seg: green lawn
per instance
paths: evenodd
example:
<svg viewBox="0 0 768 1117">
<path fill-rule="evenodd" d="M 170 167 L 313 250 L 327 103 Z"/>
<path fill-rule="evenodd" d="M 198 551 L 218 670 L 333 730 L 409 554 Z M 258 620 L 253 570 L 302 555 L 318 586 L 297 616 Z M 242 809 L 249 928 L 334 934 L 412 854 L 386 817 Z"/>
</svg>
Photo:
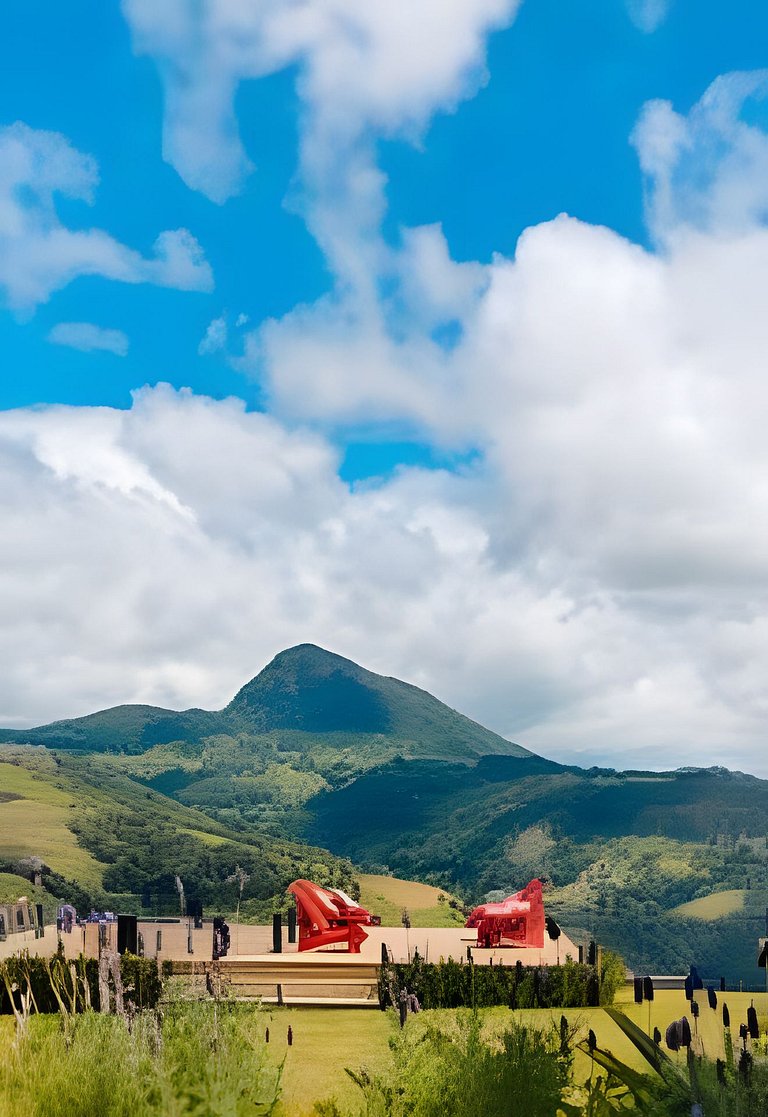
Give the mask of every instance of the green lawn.
<svg viewBox="0 0 768 1117">
<path fill-rule="evenodd" d="M 390 1059 L 388 1040 L 393 1024 L 390 1016 L 374 1009 L 274 1009 L 263 1014 L 265 1024 L 270 1030 L 269 1056 L 276 1061 L 285 1059 L 282 1083 L 281 1117 L 310 1117 L 315 1101 L 335 1097 L 343 1111 L 351 1108 L 361 1101 L 361 1092 L 345 1072 L 345 1067 L 356 1069 L 365 1066 L 375 1072 L 385 1071 Z M 287 1046 L 287 1031 L 289 1024 L 293 1032 L 293 1046 Z"/>
<path fill-rule="evenodd" d="M 342 1108 L 354 1106 L 360 1099 L 360 1093 L 343 1068 L 385 1070 L 390 1057 L 387 1042 L 395 1023 L 392 1015 L 370 1010 L 330 1009 L 275 1009 L 267 1015 L 271 1035 L 270 1054 L 275 1059 L 286 1057 L 283 1085 L 283 1112 L 292 1117 L 308 1117 L 316 1100 L 335 1096 Z M 648 1070 L 637 1050 L 601 1008 L 565 1010 L 569 1023 L 578 1024 L 583 1038 L 592 1027 L 599 1045 L 636 1069 Z M 559 1025 L 561 1010 L 527 1010 L 514 1013 L 503 1007 L 481 1010 L 487 1035 L 501 1032 L 513 1018 L 541 1029 Z M 700 1014 L 697 1028 L 706 1055 L 714 1059 L 723 1055 L 723 1037 L 720 994 L 715 1012 L 708 1007 L 706 996 L 699 992 Z M 689 1003 L 681 991 L 659 991 L 650 1006 L 650 1030 L 658 1026 L 663 1035 L 669 1022 L 686 1014 L 692 1023 Z M 731 1014 L 732 1036 L 738 1040 L 738 1024 L 746 1018 L 746 1009 L 753 1000 L 760 1016 L 768 1023 L 768 995 L 731 992 L 724 995 Z M 408 1028 L 420 1033 L 429 1022 L 439 1021 L 446 1032 L 452 1031 L 455 1010 L 434 1010 L 409 1018 Z M 647 1032 L 649 1023 L 648 1002 L 640 1006 L 633 1004 L 631 991 L 621 990 L 616 1005 Z M 575 1071 L 577 1079 L 587 1078 L 590 1068 L 588 1056 L 578 1052 Z M 289 1022 L 294 1031 L 294 1046 L 288 1050 L 286 1036 Z M 670 1055 L 684 1063 L 684 1054 Z"/>
</svg>

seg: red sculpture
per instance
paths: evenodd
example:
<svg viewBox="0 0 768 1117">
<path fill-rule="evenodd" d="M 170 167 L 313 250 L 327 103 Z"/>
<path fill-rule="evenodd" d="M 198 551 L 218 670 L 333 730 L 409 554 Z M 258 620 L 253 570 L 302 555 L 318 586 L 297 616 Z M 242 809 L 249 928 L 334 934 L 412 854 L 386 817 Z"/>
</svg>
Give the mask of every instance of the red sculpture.
<svg viewBox="0 0 768 1117">
<path fill-rule="evenodd" d="M 477 946 L 486 948 L 508 945 L 542 948 L 544 944 L 545 920 L 541 881 L 534 879 L 522 890 L 497 903 L 487 903 L 474 909 L 467 920 L 466 927 L 477 928 Z"/>
<path fill-rule="evenodd" d="M 299 952 L 339 943 L 346 943 L 349 953 L 360 953 L 360 944 L 368 938 L 361 925 L 372 925 L 372 918 L 369 912 L 355 903 L 346 893 L 337 889 L 325 889 L 310 881 L 299 879 L 289 885 L 287 891 L 293 894 L 296 901 L 299 930 Z"/>
</svg>

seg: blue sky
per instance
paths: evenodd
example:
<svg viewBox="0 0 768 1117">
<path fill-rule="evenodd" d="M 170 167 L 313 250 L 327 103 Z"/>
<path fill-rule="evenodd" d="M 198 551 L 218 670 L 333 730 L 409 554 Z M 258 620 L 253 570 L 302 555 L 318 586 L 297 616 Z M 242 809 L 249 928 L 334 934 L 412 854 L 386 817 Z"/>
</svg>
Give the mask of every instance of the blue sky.
<svg viewBox="0 0 768 1117">
<path fill-rule="evenodd" d="M 159 380 L 218 396 L 237 394 L 251 407 L 263 406 L 257 377 L 234 371 L 223 358 L 198 357 L 197 348 L 209 322 L 223 312 L 248 315 L 254 324 L 328 292 L 334 280 L 310 232 L 285 201 L 296 189 L 298 128 L 295 66 L 239 86 L 236 111 L 246 150 L 257 168 L 240 195 L 221 205 L 188 188 L 161 155 L 163 92 L 154 62 L 133 54 L 130 31 L 117 3 L 77 0 L 70 4 L 14 2 L 5 11 L 0 64 L 0 105 L 5 125 L 20 119 L 33 128 L 63 133 L 77 149 L 95 156 L 101 174 L 93 205 L 59 199 L 56 204 L 74 228 L 103 227 L 121 241 L 148 252 L 158 230 L 181 226 L 192 230 L 214 268 L 215 290 L 191 294 L 82 277 L 56 292 L 31 315 L 3 312 L 0 328 L 5 367 L 0 404 L 7 408 L 47 402 L 129 406 L 131 389 Z M 380 165 L 387 177 L 385 235 L 395 243 L 401 227 L 442 223 L 454 259 L 489 261 L 495 251 L 512 256 L 518 236 L 527 227 L 565 212 L 588 222 L 607 225 L 636 242 L 647 243 L 638 159 L 628 140 L 644 102 L 664 97 L 685 113 L 717 75 L 764 64 L 768 13 L 755 2 L 674 4 L 653 34 L 638 30 L 620 0 L 584 0 L 576 5 L 541 0 L 523 4 L 515 23 L 488 38 L 486 86 L 452 112 L 438 111 L 416 143 L 380 139 Z M 53 324 L 89 320 L 126 332 L 131 346 L 125 359 L 95 350 L 89 356 L 46 342 Z M 377 469 L 377 457 L 360 454 L 360 469 Z M 398 439 L 408 461 L 415 451 Z"/>
<path fill-rule="evenodd" d="M 0 695 L 0 724 L 30 724 L 124 700 L 215 706 L 282 647 L 308 639 L 420 684 L 530 748 L 574 760 L 663 766 L 670 755 L 763 770 L 764 705 L 759 665 L 768 636 L 768 596 L 763 579 L 763 318 L 768 202 L 768 11 L 753 0 L 691 4 L 676 0 L 392 0 L 360 9 L 349 0 L 275 0 L 271 3 L 10 0 L 0 17 L 0 433 L 8 523 L 19 524 L 0 605 L 20 662 Z"/>
</svg>

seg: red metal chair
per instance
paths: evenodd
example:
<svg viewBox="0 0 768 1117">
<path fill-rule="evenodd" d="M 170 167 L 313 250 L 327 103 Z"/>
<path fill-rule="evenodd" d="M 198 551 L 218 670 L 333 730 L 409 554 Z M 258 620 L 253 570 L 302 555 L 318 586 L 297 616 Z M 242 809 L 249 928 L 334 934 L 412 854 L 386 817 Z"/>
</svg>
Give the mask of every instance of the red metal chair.
<svg viewBox="0 0 768 1117">
<path fill-rule="evenodd" d="M 534 879 L 523 889 L 500 902 L 481 905 L 473 910 L 466 923 L 467 928 L 477 928 L 477 947 L 486 948 L 508 945 L 542 948 L 544 944 L 545 920 L 541 881 Z"/>
<path fill-rule="evenodd" d="M 371 926 L 373 921 L 369 912 L 340 889 L 326 889 L 308 880 L 299 879 L 291 883 L 286 890 L 295 896 L 299 931 L 299 952 L 336 944 L 345 943 L 349 953 L 360 953 L 360 944 L 368 938 L 367 933 L 362 929 L 364 925 Z"/>
</svg>

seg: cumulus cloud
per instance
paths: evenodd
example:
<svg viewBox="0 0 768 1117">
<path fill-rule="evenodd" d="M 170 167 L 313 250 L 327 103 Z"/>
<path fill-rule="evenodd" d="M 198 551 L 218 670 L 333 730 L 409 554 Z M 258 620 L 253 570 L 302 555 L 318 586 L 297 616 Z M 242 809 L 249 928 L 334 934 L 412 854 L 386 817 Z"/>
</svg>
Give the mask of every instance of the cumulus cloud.
<svg viewBox="0 0 768 1117">
<path fill-rule="evenodd" d="M 48 340 L 52 343 L 74 348 L 83 352 L 100 351 L 111 352 L 118 356 L 126 356 L 129 348 L 129 340 L 125 332 L 115 329 L 106 329 L 95 324 L 83 322 L 62 322 L 54 326 L 48 336 Z"/>
<path fill-rule="evenodd" d="M 56 209 L 56 195 L 91 204 L 98 181 L 98 168 L 93 158 L 76 150 L 62 134 L 33 129 L 20 122 L 0 130 L 0 289 L 4 290 L 8 305 L 14 310 L 29 312 L 79 275 L 97 275 L 127 283 L 150 283 L 187 290 L 210 290 L 213 282 L 211 271 L 195 238 L 185 229 L 162 232 L 154 244 L 154 256 L 146 258 L 100 229 L 69 229 L 61 220 Z"/>
<path fill-rule="evenodd" d="M 234 96 L 238 83 L 294 65 L 298 66 L 297 90 L 306 108 L 306 160 L 324 164 L 331 153 L 326 143 L 332 135 L 347 154 L 367 126 L 387 133 L 420 128 L 435 109 L 453 105 L 482 79 L 484 39 L 490 29 L 511 21 L 520 0 L 426 0 L 360 4 L 352 0 L 275 0 L 262 4 L 233 4 L 227 0 L 178 0 L 160 5 L 147 0 L 123 0 L 122 8 L 132 30 L 137 50 L 152 56 L 158 62 L 165 89 L 164 155 L 188 184 L 220 202 L 238 192 L 252 167 L 242 145 L 234 109 Z M 333 164 L 345 174 L 337 149 Z"/>
<path fill-rule="evenodd" d="M 763 74 L 721 78 L 686 116 L 659 102 L 646 107 L 635 134 L 658 251 L 649 252 L 610 231 L 562 216 L 523 233 L 514 256 L 483 265 L 454 262 L 438 227 L 404 231 L 398 248 L 385 246 L 379 232 L 383 194 L 365 129 L 401 131 L 466 89 L 467 73 L 481 58 L 482 29 L 512 13 L 509 5 L 451 5 L 435 71 L 419 78 L 406 50 L 400 64 L 378 13 L 352 13 L 343 1 L 252 8 L 209 1 L 198 24 L 185 0 L 161 6 L 125 0 L 139 45 L 161 58 L 168 95 L 167 144 L 187 180 L 222 198 L 239 184 L 245 167 L 236 129 L 226 129 L 232 91 L 267 41 L 264 73 L 303 50 L 300 82 L 310 108 L 301 153 L 311 222 L 338 278 L 332 294 L 248 334 L 242 363 L 260 369 L 270 415 L 164 388 L 137 393 L 132 411 L 49 408 L 0 416 L 0 488 L 16 562 L 1 588 L 16 658 L 0 687 L 0 724 L 65 716 L 123 700 L 217 706 L 280 648 L 311 639 L 387 673 L 410 679 L 521 743 L 558 758 L 646 765 L 723 763 L 765 773 L 763 670 L 768 646 L 768 508 L 764 362 L 768 323 L 761 300 L 768 253 L 764 215 L 765 135 L 754 118 L 764 90 Z M 438 445 L 477 449 L 474 465 L 458 472 L 403 470 L 379 485 L 343 486 L 329 432 L 360 424 L 407 427 Z M 208 102 L 217 126 L 197 148 L 194 101 L 215 78 L 222 94 Z M 323 37 L 341 12 L 366 33 L 357 44 L 339 32 Z M 29 577 L 54 548 L 60 560 L 42 581 Z M 390 86 L 399 65 L 412 108 Z M 453 42 L 459 12 L 468 38 Z M 393 28 L 410 16 L 396 5 Z M 220 173 L 213 154 L 226 139 Z"/>
<path fill-rule="evenodd" d="M 217 401 L 162 387 L 137 393 L 131 410 L 51 407 L 0 415 L 0 474 L 4 525 L 13 543 L 1 591 L 6 637 L 17 650 L 0 682 L 0 725 L 28 724 L 124 701 L 219 707 L 280 648 L 311 639 L 380 671 L 409 679 L 517 740 L 554 757 L 649 764 L 725 762 L 764 772 L 762 671 L 768 640 L 764 552 L 765 510 L 753 495 L 751 520 L 716 504 L 707 515 L 707 496 L 725 459 L 736 472 L 763 465 L 727 422 L 704 433 L 714 461 L 684 505 L 666 495 L 661 482 L 635 495 L 620 473 L 615 503 L 605 499 L 597 478 L 616 466 L 615 442 L 604 444 L 610 419 L 597 417 L 582 442 L 593 441 L 594 469 L 585 471 L 566 449 L 553 461 L 542 427 L 533 425 L 525 448 L 533 460 L 512 477 L 509 459 L 493 455 L 462 473 L 405 469 L 383 484 L 350 489 L 338 480 L 338 452 L 317 432 L 287 428 L 268 415 L 247 412 L 239 400 Z M 623 433 L 639 471 L 675 469 L 675 452 L 658 464 L 637 449 L 648 428 L 633 433 L 627 401 Z M 692 574 L 687 568 L 702 540 L 676 531 L 676 515 L 720 542 Z M 535 474 L 551 505 L 521 516 L 515 501 Z M 597 505 L 577 538 L 565 529 L 591 498 Z M 589 488 L 574 508 L 574 471 Z"/>
<path fill-rule="evenodd" d="M 669 101 L 651 100 L 645 107 L 632 137 L 646 178 L 647 211 L 650 227 L 662 244 L 691 230 L 721 234 L 740 234 L 768 220 L 768 137 L 764 126 L 767 121 L 768 71 L 736 72 L 718 77 L 687 115 L 676 112 Z"/>
</svg>

